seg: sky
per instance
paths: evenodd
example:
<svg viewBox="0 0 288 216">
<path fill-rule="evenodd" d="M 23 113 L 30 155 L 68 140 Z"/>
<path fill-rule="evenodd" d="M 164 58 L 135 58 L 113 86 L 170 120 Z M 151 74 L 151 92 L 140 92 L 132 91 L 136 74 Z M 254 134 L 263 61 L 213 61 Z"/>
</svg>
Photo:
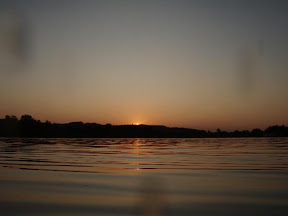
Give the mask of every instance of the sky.
<svg viewBox="0 0 288 216">
<path fill-rule="evenodd" d="M 148 124 L 214 130 L 218 128 L 227 130 L 261 128 L 276 124 L 288 124 L 288 30 L 287 26 L 288 14 L 288 1 L 275 1 L 197 0 L 105 0 L 99 1 L 77 0 L 24 0 L 1 0 L 0 5 L 0 90 L 0 116 L 29 114 L 43 121 L 48 120 L 59 123 L 76 121 L 118 124 Z"/>
</svg>

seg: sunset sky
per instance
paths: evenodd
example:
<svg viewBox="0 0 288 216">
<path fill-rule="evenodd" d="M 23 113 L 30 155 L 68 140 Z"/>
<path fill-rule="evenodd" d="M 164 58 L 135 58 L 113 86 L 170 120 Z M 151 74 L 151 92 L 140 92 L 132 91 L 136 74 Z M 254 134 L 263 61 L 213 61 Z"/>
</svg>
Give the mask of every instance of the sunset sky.
<svg viewBox="0 0 288 216">
<path fill-rule="evenodd" d="M 21 39 L 23 56 L 17 56 L 8 64 L 6 60 L 0 61 L 0 119 L 7 114 L 14 115 L 30 114 L 37 119 L 61 123 L 75 121 L 121 124 L 143 123 L 214 130 L 220 128 L 225 130 L 263 128 L 275 124 L 288 124 L 288 1 L 243 0 L 239 1 L 191 0 L 105 0 L 99 1 L 77 0 L 46 0 L 41 1 L 31 0 L 2 0 L 0 4 L 1 30 L 0 46 L 7 44 L 2 29 L 19 19 L 22 33 Z"/>
</svg>

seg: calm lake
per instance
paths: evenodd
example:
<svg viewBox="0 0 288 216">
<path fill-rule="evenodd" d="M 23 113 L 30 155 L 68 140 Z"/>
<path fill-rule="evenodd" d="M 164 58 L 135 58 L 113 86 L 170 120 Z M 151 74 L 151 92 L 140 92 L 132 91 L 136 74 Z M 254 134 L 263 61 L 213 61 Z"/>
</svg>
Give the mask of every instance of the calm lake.
<svg viewBox="0 0 288 216">
<path fill-rule="evenodd" d="M 288 138 L 264 138 L 182 139 L 25 139 L 0 138 L 0 215 L 121 215 L 285 215 L 288 211 Z"/>
</svg>

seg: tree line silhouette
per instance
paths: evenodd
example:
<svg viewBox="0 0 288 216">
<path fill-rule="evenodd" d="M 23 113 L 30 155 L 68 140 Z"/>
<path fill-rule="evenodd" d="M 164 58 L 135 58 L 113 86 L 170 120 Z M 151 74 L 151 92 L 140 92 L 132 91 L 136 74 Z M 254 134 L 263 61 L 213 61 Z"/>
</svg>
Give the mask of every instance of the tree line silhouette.
<svg viewBox="0 0 288 216">
<path fill-rule="evenodd" d="M 94 123 L 73 122 L 60 124 L 58 123 L 52 123 L 49 121 L 42 122 L 33 118 L 31 115 L 22 115 L 20 119 L 15 116 L 6 115 L 4 119 L 0 119 L 0 137 L 65 137 L 102 138 L 155 138 L 182 138 L 227 137 L 288 137 L 288 127 L 276 125 L 274 126 L 270 126 L 264 130 L 258 129 L 254 129 L 250 131 L 246 130 L 240 131 L 236 130 L 232 132 L 223 131 L 219 129 L 215 132 L 193 129 L 172 127 L 168 127 L 160 125 L 115 125 L 107 124 L 105 125 Z"/>
</svg>

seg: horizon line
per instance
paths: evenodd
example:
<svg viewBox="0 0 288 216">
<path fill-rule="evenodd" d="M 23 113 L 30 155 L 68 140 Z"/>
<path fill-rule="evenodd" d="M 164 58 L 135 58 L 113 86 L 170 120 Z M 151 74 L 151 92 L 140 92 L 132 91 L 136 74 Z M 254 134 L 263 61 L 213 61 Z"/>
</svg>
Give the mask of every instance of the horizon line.
<svg viewBox="0 0 288 216">
<path fill-rule="evenodd" d="M 134 126 L 138 127 L 143 126 L 149 126 L 154 127 L 152 126 L 158 127 L 162 127 L 178 129 L 198 130 L 200 131 L 213 132 L 213 130 L 201 129 L 188 127 L 178 126 L 168 126 L 160 124 L 153 124 L 137 123 L 117 124 L 105 123 L 103 124 L 95 122 L 91 122 L 75 121 L 65 122 L 61 123 L 55 122 L 51 122 L 50 120 L 46 120 L 42 121 L 38 119 L 33 118 L 33 116 L 29 114 L 22 114 L 19 119 L 16 115 L 10 115 L 6 114 L 5 116 L 4 114 L 4 118 L 0 118 L 0 120 L 5 120 L 7 117 L 13 119 L 15 116 L 17 120 L 20 121 L 23 116 L 30 116 L 33 120 L 38 121 L 39 121 L 42 123 L 47 123 L 45 122 L 52 124 L 70 124 L 74 123 L 91 124 L 95 124 L 103 126 Z M 269 125 L 265 127 L 262 127 L 265 129 L 261 129 L 261 127 L 256 127 L 252 129 L 247 129 L 239 130 L 241 129 L 229 130 L 222 130 L 219 126 L 216 130 L 215 128 L 216 133 L 218 129 L 219 130 L 223 132 L 231 132 L 240 131 L 238 132 L 245 131 L 252 131 L 256 129 L 258 129 L 264 131 L 268 128 L 270 127 L 277 126 L 282 126 L 286 127 L 286 125 L 284 124 L 276 124 L 272 125 Z"/>
</svg>

